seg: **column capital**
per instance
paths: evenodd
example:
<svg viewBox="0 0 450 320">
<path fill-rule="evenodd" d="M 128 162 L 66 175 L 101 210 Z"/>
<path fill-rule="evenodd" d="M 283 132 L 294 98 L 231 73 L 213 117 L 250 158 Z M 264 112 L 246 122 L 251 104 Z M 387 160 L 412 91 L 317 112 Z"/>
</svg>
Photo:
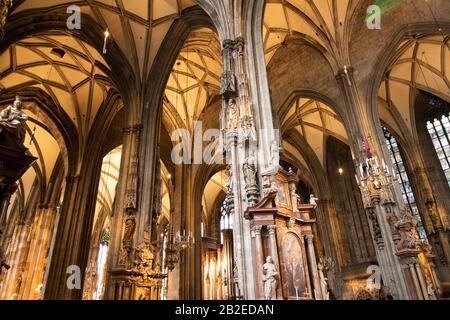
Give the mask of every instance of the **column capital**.
<svg viewBox="0 0 450 320">
<path fill-rule="evenodd" d="M 306 239 L 308 243 L 312 243 L 314 238 L 314 235 L 310 234 L 306 235 L 305 234 L 305 239 Z"/>
<path fill-rule="evenodd" d="M 277 225 L 271 225 L 267 226 L 267 228 L 269 232 L 270 235 L 274 235 L 277 229 Z"/>
<path fill-rule="evenodd" d="M 252 233 L 256 236 L 260 236 L 261 235 L 262 227 L 261 225 L 253 225 L 251 228 Z"/>
</svg>

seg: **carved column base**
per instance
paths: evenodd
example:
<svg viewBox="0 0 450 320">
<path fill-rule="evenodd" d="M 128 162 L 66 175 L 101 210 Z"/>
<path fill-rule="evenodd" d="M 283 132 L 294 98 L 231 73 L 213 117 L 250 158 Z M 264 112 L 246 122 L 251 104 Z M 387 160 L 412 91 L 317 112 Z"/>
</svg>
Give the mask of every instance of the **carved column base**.
<svg viewBox="0 0 450 320">
<path fill-rule="evenodd" d="M 257 186 L 251 186 L 245 188 L 247 197 L 248 205 L 249 207 L 253 207 L 257 205 L 259 201 L 259 190 Z"/>
</svg>

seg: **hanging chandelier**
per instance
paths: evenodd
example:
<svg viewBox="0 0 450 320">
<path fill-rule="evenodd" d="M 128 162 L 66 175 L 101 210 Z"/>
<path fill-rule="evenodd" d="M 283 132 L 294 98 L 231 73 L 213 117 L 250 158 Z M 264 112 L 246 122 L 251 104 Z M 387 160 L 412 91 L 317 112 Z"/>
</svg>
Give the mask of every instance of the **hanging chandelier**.
<svg viewBox="0 0 450 320">
<path fill-rule="evenodd" d="M 181 255 L 184 251 L 192 248 L 195 244 L 195 240 L 192 231 L 187 232 L 187 234 L 185 230 L 182 232 L 178 231 L 174 237 L 172 233 L 169 237 L 168 242 L 166 248 L 165 261 L 164 263 L 171 272 L 175 267 L 175 265 L 179 263 Z"/>
<path fill-rule="evenodd" d="M 0 0 L 0 40 L 2 40 L 4 38 L 6 30 L 6 20 L 9 10 L 12 5 L 12 0 Z"/>
</svg>

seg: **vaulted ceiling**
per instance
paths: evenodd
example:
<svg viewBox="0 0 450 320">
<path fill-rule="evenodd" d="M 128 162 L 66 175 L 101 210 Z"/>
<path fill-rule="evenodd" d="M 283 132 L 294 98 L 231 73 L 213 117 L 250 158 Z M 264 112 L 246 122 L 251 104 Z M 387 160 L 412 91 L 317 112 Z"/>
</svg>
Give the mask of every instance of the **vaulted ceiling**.
<svg viewBox="0 0 450 320">
<path fill-rule="evenodd" d="M 379 105 L 379 111 L 381 119 L 400 135 L 404 132 L 414 132 L 415 125 L 414 120 L 414 101 L 412 93 L 414 89 L 419 89 L 434 94 L 447 101 L 450 101 L 450 41 L 448 38 L 444 44 L 442 36 L 432 36 L 432 37 L 412 38 L 405 41 L 399 46 L 395 60 L 386 72 L 386 76 L 380 87 L 378 99 Z"/>
<path fill-rule="evenodd" d="M 0 88 L 16 91 L 31 87 L 40 88 L 50 96 L 59 109 L 55 113 L 66 113 L 76 126 L 81 137 L 86 137 L 101 105 L 106 97 L 109 89 L 113 88 L 114 84 L 108 74 L 110 69 L 101 55 L 93 48 L 84 42 L 73 37 L 60 33 L 49 32 L 48 34 L 27 38 L 14 44 L 0 56 Z"/>
<path fill-rule="evenodd" d="M 281 118 L 281 131 L 284 132 L 293 129 L 303 136 L 316 155 L 323 166 L 325 162 L 325 156 L 326 140 L 329 135 L 333 136 L 345 142 L 349 141 L 348 140 L 347 132 L 341 119 L 332 108 L 321 102 L 313 99 L 298 98 Z M 288 144 L 286 147 L 292 151 Z M 302 158 L 298 158 L 303 162 Z"/>
<path fill-rule="evenodd" d="M 222 73 L 222 66 L 220 49 L 220 45 L 216 33 L 209 29 L 203 28 L 192 32 L 186 41 L 176 61 L 166 87 L 164 101 L 164 111 L 165 117 L 172 117 L 172 121 L 185 128 L 192 130 L 194 121 L 198 120 L 212 98 L 220 93 L 220 76 Z"/>
<path fill-rule="evenodd" d="M 133 68 L 136 73 L 142 79 L 146 78 L 152 66 L 155 57 L 161 44 L 173 21 L 180 15 L 183 10 L 194 5 L 194 0 L 83 0 L 79 1 L 63 0 L 19 0 L 14 1 L 13 14 L 30 9 L 44 9 L 49 12 L 63 8 L 67 8 L 70 4 L 78 5 L 82 12 L 90 16 L 102 27 L 109 30 L 111 37 L 118 45 Z"/>
<path fill-rule="evenodd" d="M 266 8 L 263 27 L 263 35 L 266 58 L 268 64 L 275 53 L 283 44 L 287 37 L 296 37 L 305 38 L 311 42 L 321 46 L 329 52 L 334 54 L 339 59 L 342 53 L 339 49 L 344 40 L 346 24 L 348 22 L 349 12 L 355 0 L 266 0 Z"/>
</svg>

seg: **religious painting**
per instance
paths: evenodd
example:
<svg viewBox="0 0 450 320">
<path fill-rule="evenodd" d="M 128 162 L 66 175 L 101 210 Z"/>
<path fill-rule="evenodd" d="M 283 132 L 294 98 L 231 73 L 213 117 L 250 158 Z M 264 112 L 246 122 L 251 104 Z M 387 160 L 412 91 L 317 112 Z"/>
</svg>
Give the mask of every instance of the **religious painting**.
<svg viewBox="0 0 450 320">
<path fill-rule="evenodd" d="M 282 258 L 281 268 L 282 274 L 282 282 L 284 295 L 291 299 L 297 299 L 306 298 L 307 292 L 305 261 L 300 240 L 294 233 L 288 232 L 284 237 L 281 248 Z"/>
<path fill-rule="evenodd" d="M 279 190 L 278 193 L 277 198 L 279 206 L 280 205 L 285 205 L 287 204 L 285 196 L 283 190 Z"/>
</svg>

